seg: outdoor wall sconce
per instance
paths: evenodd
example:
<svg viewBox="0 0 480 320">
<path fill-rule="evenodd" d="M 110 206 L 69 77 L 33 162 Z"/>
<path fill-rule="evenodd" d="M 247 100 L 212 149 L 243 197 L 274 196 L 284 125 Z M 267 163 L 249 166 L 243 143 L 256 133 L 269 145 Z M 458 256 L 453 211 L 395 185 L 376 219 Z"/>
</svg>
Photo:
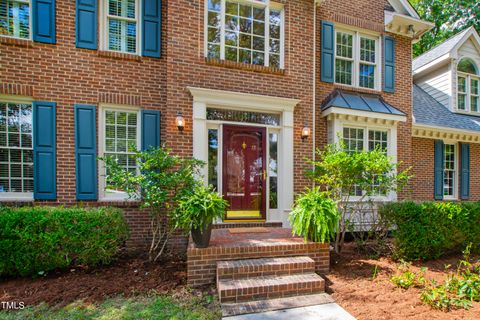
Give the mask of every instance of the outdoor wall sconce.
<svg viewBox="0 0 480 320">
<path fill-rule="evenodd" d="M 184 130 L 185 122 L 181 112 L 177 112 L 176 123 L 177 127 L 179 131 L 183 131 Z"/>
<path fill-rule="evenodd" d="M 306 123 L 304 127 L 303 127 L 301 136 L 302 140 L 303 140 L 307 139 L 310 135 L 311 134 L 311 130 L 310 127 L 306 126 L 308 125 Z"/>
</svg>

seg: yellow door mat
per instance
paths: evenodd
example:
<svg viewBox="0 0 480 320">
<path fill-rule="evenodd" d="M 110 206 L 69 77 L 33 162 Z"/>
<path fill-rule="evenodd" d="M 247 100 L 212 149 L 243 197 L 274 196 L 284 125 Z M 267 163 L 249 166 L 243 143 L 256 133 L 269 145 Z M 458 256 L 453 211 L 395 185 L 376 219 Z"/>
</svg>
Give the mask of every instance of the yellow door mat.
<svg viewBox="0 0 480 320">
<path fill-rule="evenodd" d="M 230 233 L 234 234 L 251 233 L 267 233 L 271 231 L 267 228 L 263 227 L 244 227 L 242 228 L 230 228 L 228 229 Z"/>
</svg>

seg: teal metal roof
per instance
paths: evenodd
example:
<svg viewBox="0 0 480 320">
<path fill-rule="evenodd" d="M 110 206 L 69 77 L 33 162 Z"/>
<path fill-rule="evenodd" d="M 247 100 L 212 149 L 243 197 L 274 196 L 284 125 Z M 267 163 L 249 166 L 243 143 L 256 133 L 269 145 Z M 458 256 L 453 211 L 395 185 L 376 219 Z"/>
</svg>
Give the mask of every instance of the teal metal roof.
<svg viewBox="0 0 480 320">
<path fill-rule="evenodd" d="M 387 114 L 394 115 L 405 116 L 406 114 L 384 101 L 380 95 L 359 93 L 341 90 L 334 90 L 332 93 L 322 105 L 322 112 L 332 107 L 349 109 L 353 110 L 370 112 Z"/>
</svg>

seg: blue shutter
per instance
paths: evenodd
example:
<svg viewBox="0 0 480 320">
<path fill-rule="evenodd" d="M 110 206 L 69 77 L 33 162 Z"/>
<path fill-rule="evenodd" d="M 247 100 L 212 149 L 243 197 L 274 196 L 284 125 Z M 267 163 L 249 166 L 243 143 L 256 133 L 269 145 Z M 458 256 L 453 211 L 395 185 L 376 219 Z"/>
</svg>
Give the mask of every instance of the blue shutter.
<svg viewBox="0 0 480 320">
<path fill-rule="evenodd" d="M 142 55 L 156 58 L 160 58 L 161 54 L 161 0 L 143 0 L 142 19 Z"/>
<path fill-rule="evenodd" d="M 156 148 L 160 147 L 160 111 L 152 110 L 142 110 L 141 117 L 141 129 L 142 137 L 141 135 L 142 146 L 142 150 L 146 150 L 150 148 Z"/>
<path fill-rule="evenodd" d="M 76 192 L 77 200 L 97 200 L 97 171 L 96 148 L 96 107 L 93 105 L 75 105 L 75 144 L 76 166 Z"/>
<path fill-rule="evenodd" d="M 334 83 L 334 60 L 335 40 L 334 23 L 326 21 L 322 21 L 321 24 L 321 81 L 325 82 Z"/>
<path fill-rule="evenodd" d="M 55 19 L 55 0 L 32 0 L 32 18 L 33 40 L 37 42 L 41 42 L 46 43 L 55 44 L 56 40 L 55 30 L 56 26 Z"/>
<path fill-rule="evenodd" d="M 384 36 L 384 63 L 383 67 L 384 73 L 384 82 L 383 89 L 385 92 L 394 93 L 395 91 L 395 41 L 393 37 Z"/>
<path fill-rule="evenodd" d="M 34 199 L 39 200 L 56 200 L 56 104 L 52 102 L 43 102 L 35 101 L 33 104 L 33 129 L 34 151 Z"/>
<path fill-rule="evenodd" d="M 443 191 L 444 183 L 444 145 L 443 141 L 439 140 L 435 140 L 434 159 L 434 198 L 437 200 L 443 200 L 444 190 Z"/>
<path fill-rule="evenodd" d="M 97 38 L 98 4 L 97 0 L 76 0 L 76 44 L 77 48 L 82 48 L 96 50 L 97 48 Z"/>
<path fill-rule="evenodd" d="M 461 173 L 460 182 L 461 180 L 460 189 L 460 196 L 462 200 L 468 200 L 470 197 L 470 144 L 461 143 Z"/>
</svg>

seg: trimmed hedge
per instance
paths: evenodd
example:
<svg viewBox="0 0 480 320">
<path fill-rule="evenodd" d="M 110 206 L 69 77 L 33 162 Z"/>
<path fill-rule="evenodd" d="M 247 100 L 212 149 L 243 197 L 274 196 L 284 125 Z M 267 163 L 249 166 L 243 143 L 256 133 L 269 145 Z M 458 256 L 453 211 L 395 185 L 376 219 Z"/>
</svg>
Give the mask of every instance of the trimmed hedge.
<svg viewBox="0 0 480 320">
<path fill-rule="evenodd" d="M 472 250 L 480 251 L 480 203 L 458 203 L 440 202 L 436 203 L 430 202 L 423 203 L 405 202 L 387 204 L 380 209 L 380 217 L 396 226 L 393 232 L 395 239 L 395 248 L 394 255 L 396 259 L 415 260 L 420 259 L 424 260 L 437 258 L 449 251 L 456 249 L 463 249 L 467 244 L 472 243 Z"/>
<path fill-rule="evenodd" d="M 93 266 L 110 263 L 118 252 L 128 236 L 128 229 L 121 210 L 114 208 L 105 207 L 89 209 L 75 207 L 71 208 L 55 207 L 22 207 L 18 208 L 6 207 L 0 207 L 0 276 L 17 276 L 38 275 L 55 269 L 68 267 L 74 265 L 84 265 Z"/>
</svg>

